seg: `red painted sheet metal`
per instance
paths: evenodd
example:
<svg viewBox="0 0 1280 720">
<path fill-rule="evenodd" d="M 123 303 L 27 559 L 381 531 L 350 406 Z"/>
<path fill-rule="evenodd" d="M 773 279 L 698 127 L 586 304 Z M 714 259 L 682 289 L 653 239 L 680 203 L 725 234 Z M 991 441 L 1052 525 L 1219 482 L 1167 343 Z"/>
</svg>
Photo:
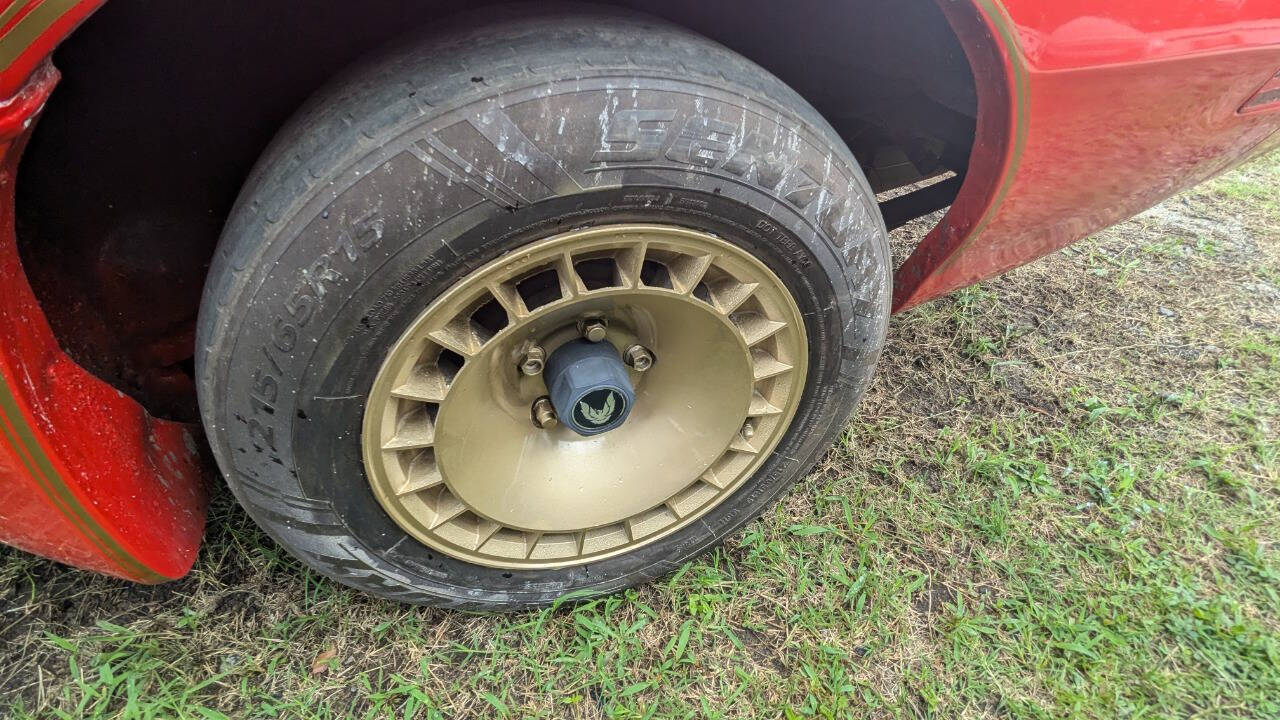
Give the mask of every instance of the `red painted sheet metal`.
<svg viewBox="0 0 1280 720">
<path fill-rule="evenodd" d="M 1280 109 L 1280 70 L 1276 75 L 1265 83 L 1241 108 L 1241 113 L 1263 112 Z"/>
<path fill-rule="evenodd" d="M 1036 0 L 1002 0 L 1013 23 L 1019 46 L 1028 63 L 1038 71 L 1071 69 L 1179 58 L 1197 54 L 1274 47 L 1280 34 L 1280 3 L 1272 0 Z"/>
<path fill-rule="evenodd" d="M 182 576 L 193 562 L 204 528 L 206 493 L 196 444 L 185 425 L 153 420 L 134 402 L 78 366 L 61 351 L 22 271 L 14 231 L 14 181 L 19 156 L 33 120 L 59 77 L 48 62 L 38 67 L 17 95 L 0 104 L 0 305 L 0 541 L 71 564 L 142 582 L 157 582 Z"/>
<path fill-rule="evenodd" d="M 0 97 L 10 97 L 22 88 L 28 77 L 45 61 L 55 48 L 73 29 L 107 0 L 4 0 L 0 0 L 0 89 Z"/>
<path fill-rule="evenodd" d="M 1161 3 L 1078 0 L 1048 3 L 1037 0 L 977 0 L 973 7 L 941 3 L 969 52 L 979 93 L 979 132 L 967 181 L 946 217 L 899 270 L 895 282 L 895 310 L 904 309 L 1040 257 L 1136 213 L 1263 150 L 1280 127 L 1280 112 L 1237 112 L 1280 69 L 1280 0 L 1207 3 L 1195 0 Z M 1123 25 L 1127 30 L 1081 36 L 1086 26 L 1098 30 L 1103 19 L 1113 30 Z"/>
</svg>

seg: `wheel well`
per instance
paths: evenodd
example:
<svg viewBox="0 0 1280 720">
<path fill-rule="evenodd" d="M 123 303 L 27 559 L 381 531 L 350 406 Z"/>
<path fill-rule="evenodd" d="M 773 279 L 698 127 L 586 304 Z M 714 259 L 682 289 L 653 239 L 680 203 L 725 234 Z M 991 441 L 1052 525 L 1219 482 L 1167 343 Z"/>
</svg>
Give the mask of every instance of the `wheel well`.
<svg viewBox="0 0 1280 720">
<path fill-rule="evenodd" d="M 366 0 L 355 14 L 350 3 L 314 2 L 301 16 L 293 4 L 235 0 L 212 3 L 174 3 L 161 0 L 111 0 L 54 54 L 55 64 L 65 73 L 26 149 L 17 184 L 17 225 L 20 250 L 30 281 L 65 351 L 88 369 L 141 401 L 155 415 L 190 420 L 197 418 L 191 372 L 194 325 L 202 284 L 221 226 L 247 173 L 276 130 L 309 94 L 353 60 L 411 27 L 432 22 L 463 4 L 454 1 Z M 975 133 L 977 98 L 970 63 L 935 0 L 829 2 L 825 0 L 741 0 L 731 3 L 690 3 L 680 0 L 613 0 L 699 31 L 766 67 L 810 101 L 846 141 L 878 193 L 950 171 L 964 176 Z M 953 181 L 912 202 L 884 206 L 891 224 L 947 206 L 960 186 Z"/>
</svg>

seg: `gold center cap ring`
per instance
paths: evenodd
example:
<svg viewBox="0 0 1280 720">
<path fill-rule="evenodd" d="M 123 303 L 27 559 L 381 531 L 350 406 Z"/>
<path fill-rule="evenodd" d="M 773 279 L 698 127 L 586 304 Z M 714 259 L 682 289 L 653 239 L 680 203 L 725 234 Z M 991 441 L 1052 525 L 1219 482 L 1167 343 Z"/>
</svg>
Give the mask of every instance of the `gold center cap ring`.
<svg viewBox="0 0 1280 720">
<path fill-rule="evenodd" d="M 800 313 L 786 288 L 768 268 L 739 247 L 706 233 L 671 226 L 617 225 L 573 231 L 531 243 L 476 270 L 433 302 L 412 324 L 388 354 L 370 392 L 363 428 L 364 465 L 375 496 L 399 526 L 422 542 L 454 557 L 485 566 L 515 568 L 568 566 L 632 550 L 683 527 L 732 494 L 773 450 L 794 415 L 806 374 L 806 341 Z M 547 393 L 543 378 L 520 372 L 521 354 L 534 342 L 550 353 L 578 337 L 575 327 L 587 316 L 607 319 L 609 342 L 622 349 L 637 344 L 652 350 L 657 360 L 647 372 L 629 371 L 637 400 L 624 424 L 606 433 L 585 437 L 562 425 L 542 429 L 530 421 L 530 405 Z"/>
</svg>

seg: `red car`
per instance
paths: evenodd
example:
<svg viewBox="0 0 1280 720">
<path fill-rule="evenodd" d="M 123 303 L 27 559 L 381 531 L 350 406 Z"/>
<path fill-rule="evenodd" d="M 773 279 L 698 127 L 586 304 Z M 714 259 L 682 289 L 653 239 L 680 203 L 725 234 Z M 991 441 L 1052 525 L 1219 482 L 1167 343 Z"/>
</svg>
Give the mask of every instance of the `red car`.
<svg viewBox="0 0 1280 720">
<path fill-rule="evenodd" d="M 831 443 L 866 388 L 881 354 L 888 315 L 1040 257 L 1280 144 L 1280 0 L 930 0 L 486 5 L 388 0 L 351 3 L 10 0 L 0 4 L 0 127 L 4 155 L 0 260 L 0 541 L 73 565 L 146 583 L 181 577 L 191 566 L 206 522 L 202 451 L 207 447 L 245 510 L 280 544 L 323 575 L 387 598 L 455 607 L 506 609 L 617 589 L 663 575 L 767 510 Z M 891 268 L 886 230 L 949 207 L 902 267 Z"/>
</svg>

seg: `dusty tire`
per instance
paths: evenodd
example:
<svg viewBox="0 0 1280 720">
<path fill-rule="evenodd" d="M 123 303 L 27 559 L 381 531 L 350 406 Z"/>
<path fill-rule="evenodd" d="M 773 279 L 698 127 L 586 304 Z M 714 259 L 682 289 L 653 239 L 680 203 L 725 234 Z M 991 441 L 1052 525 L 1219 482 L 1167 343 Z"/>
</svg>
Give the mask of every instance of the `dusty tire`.
<svg viewBox="0 0 1280 720">
<path fill-rule="evenodd" d="M 197 365 L 202 415 L 219 464 L 239 502 L 272 537 L 312 568 L 340 582 L 387 598 L 460 608 L 505 609 L 547 603 L 569 592 L 604 593 L 660 577 L 765 511 L 826 449 L 867 386 L 883 342 L 890 299 L 885 229 L 868 185 L 842 142 L 810 106 L 770 74 L 708 40 L 661 22 L 627 15 L 575 13 L 511 21 L 413 40 L 355 69 L 317 97 L 280 133 L 249 179 L 228 222 L 205 290 L 199 328 Z M 774 452 L 744 485 L 700 522 L 627 554 L 569 568 L 516 570 L 476 566 L 440 552 L 411 538 L 379 506 L 364 475 L 359 441 L 364 400 L 386 349 L 430 302 L 468 273 L 526 242 L 567 228 L 646 221 L 691 228 L 730 240 L 764 262 L 791 290 L 804 318 L 810 369 L 794 419 Z"/>
</svg>

